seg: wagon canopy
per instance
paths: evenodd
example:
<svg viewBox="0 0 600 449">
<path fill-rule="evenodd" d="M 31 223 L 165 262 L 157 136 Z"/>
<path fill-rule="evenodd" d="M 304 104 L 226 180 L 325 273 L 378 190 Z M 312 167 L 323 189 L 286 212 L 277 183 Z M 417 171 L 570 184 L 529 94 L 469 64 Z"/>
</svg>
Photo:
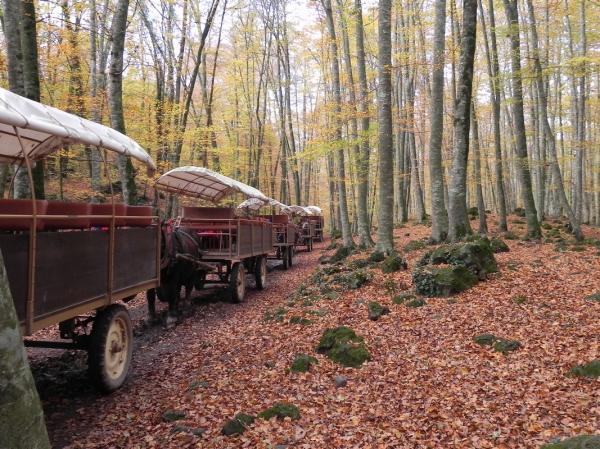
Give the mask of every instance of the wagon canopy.
<svg viewBox="0 0 600 449">
<path fill-rule="evenodd" d="M 187 166 L 183 166 L 171 170 L 161 176 L 156 182 L 156 188 L 162 190 L 172 193 L 195 197 L 216 203 L 228 195 L 235 193 L 240 193 L 248 198 L 254 198 L 268 203 L 269 198 L 257 189 L 246 184 L 230 178 L 226 176 L 203 167 Z"/>
<path fill-rule="evenodd" d="M 301 206 L 295 205 L 290 205 L 292 206 L 288 206 L 291 211 L 301 216 L 306 216 L 313 215 L 313 212 L 307 208 Z"/>
<path fill-rule="evenodd" d="M 25 98 L 4 89 L 0 89 L 0 161 L 9 162 L 19 162 L 24 160 L 24 150 L 28 158 L 33 160 L 40 159 L 51 153 L 71 144 L 80 144 L 99 147 L 132 157 L 142 162 L 151 169 L 155 169 L 155 165 L 152 159 L 144 149 L 132 139 L 108 127 L 46 105 Z M 24 148 L 21 147 L 15 128 L 20 136 Z"/>
<path fill-rule="evenodd" d="M 317 206 L 312 205 L 310 206 L 306 206 L 305 209 L 309 210 L 314 215 L 322 215 L 322 210 L 321 208 Z"/>
<path fill-rule="evenodd" d="M 264 207 L 270 206 L 278 208 L 284 213 L 292 213 L 288 206 L 272 198 L 268 198 L 265 200 L 257 198 L 248 198 L 237 206 L 237 209 L 244 209 L 250 211 L 257 211 Z"/>
</svg>

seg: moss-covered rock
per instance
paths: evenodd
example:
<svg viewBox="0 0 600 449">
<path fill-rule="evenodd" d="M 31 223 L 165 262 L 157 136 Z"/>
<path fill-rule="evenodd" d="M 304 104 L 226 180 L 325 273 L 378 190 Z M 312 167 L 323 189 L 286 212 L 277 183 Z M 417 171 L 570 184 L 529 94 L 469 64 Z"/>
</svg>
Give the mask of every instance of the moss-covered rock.
<svg viewBox="0 0 600 449">
<path fill-rule="evenodd" d="M 423 240 L 413 240 L 408 243 L 403 248 L 405 252 L 410 252 L 419 250 L 423 249 L 427 247 L 427 242 Z"/>
<path fill-rule="evenodd" d="M 485 279 L 488 274 L 498 271 L 498 267 L 491 248 L 490 242 L 486 237 L 482 237 L 470 242 L 442 245 L 437 248 L 426 253 L 419 262 L 418 266 L 447 264 L 448 265 L 465 267 L 481 280 Z"/>
<path fill-rule="evenodd" d="M 600 292 L 598 292 L 587 296 L 585 299 L 589 301 L 600 302 Z"/>
<path fill-rule="evenodd" d="M 285 316 L 287 312 L 287 309 L 283 307 L 279 307 L 274 309 L 268 310 L 264 313 L 264 315 L 263 320 L 267 321 L 283 322 Z"/>
<path fill-rule="evenodd" d="M 384 261 L 386 257 L 384 253 L 379 251 L 373 251 L 368 258 L 370 262 L 375 263 L 383 262 Z"/>
<path fill-rule="evenodd" d="M 497 338 L 494 334 L 488 333 L 483 333 L 485 334 L 476 335 L 473 339 L 475 343 L 481 346 L 492 346 L 493 344 L 497 339 Z"/>
<path fill-rule="evenodd" d="M 600 378 L 600 359 L 596 359 L 588 363 L 574 366 L 569 372 L 569 375 L 576 377 L 596 378 Z"/>
<path fill-rule="evenodd" d="M 368 305 L 368 316 L 370 320 L 376 321 L 382 316 L 390 313 L 390 308 L 383 306 L 379 303 L 375 301 L 371 301 Z"/>
<path fill-rule="evenodd" d="M 511 231 L 508 231 L 504 233 L 504 238 L 508 240 L 518 240 L 519 237 L 515 233 Z"/>
<path fill-rule="evenodd" d="M 472 219 L 476 218 L 479 214 L 478 208 L 476 207 L 470 207 L 467 212 L 471 219 Z"/>
<path fill-rule="evenodd" d="M 348 247 L 343 246 L 339 248 L 338 248 L 335 252 L 329 259 L 329 263 L 336 263 L 341 261 L 345 259 L 351 255 L 352 253 L 352 249 Z"/>
<path fill-rule="evenodd" d="M 393 297 L 392 302 L 395 304 L 399 305 L 411 300 L 416 299 L 416 297 L 413 293 L 409 292 L 403 292 Z"/>
<path fill-rule="evenodd" d="M 417 308 L 425 306 L 426 304 L 425 300 L 421 298 L 415 298 L 410 300 L 405 303 L 407 307 L 413 308 Z"/>
<path fill-rule="evenodd" d="M 362 269 L 371 266 L 371 262 L 367 259 L 357 259 L 348 263 L 348 267 L 353 270 Z"/>
<path fill-rule="evenodd" d="M 526 215 L 525 209 L 521 207 L 518 207 L 513 210 L 514 215 L 521 217 L 525 217 Z"/>
<path fill-rule="evenodd" d="M 398 254 L 391 254 L 382 262 L 381 267 L 382 272 L 387 274 L 398 271 L 403 269 L 407 269 L 408 266 L 405 260 Z"/>
<path fill-rule="evenodd" d="M 332 282 L 337 285 L 343 289 L 352 290 L 358 289 L 368 282 L 371 278 L 370 274 L 363 270 L 354 271 L 343 273 L 337 275 L 332 278 Z"/>
<path fill-rule="evenodd" d="M 167 422 L 171 422 L 183 419 L 187 416 L 186 415 L 184 411 L 176 410 L 166 410 L 162 415 L 162 419 Z"/>
<path fill-rule="evenodd" d="M 429 297 L 446 297 L 463 291 L 471 287 L 477 283 L 478 279 L 470 270 L 463 266 L 443 266 L 439 267 L 430 265 L 414 268 L 412 276 L 414 285 L 417 294 Z"/>
<path fill-rule="evenodd" d="M 506 339 L 502 338 L 498 338 L 493 345 L 493 350 L 501 353 L 506 355 L 510 352 L 518 350 L 521 346 L 520 342 L 513 340 Z"/>
<path fill-rule="evenodd" d="M 492 250 L 493 253 L 509 252 L 510 250 L 509 246 L 501 239 L 499 237 L 495 237 L 490 240 L 490 246 Z"/>
<path fill-rule="evenodd" d="M 318 364 L 318 360 L 314 357 L 304 354 L 297 354 L 290 368 L 290 372 L 303 372 L 301 373 L 308 372 L 310 369 L 311 365 L 315 365 Z"/>
<path fill-rule="evenodd" d="M 312 324 L 312 321 L 311 320 L 304 317 L 298 316 L 294 316 L 290 318 L 289 323 L 291 324 L 308 325 Z"/>
<path fill-rule="evenodd" d="M 255 421 L 255 417 L 244 413 L 238 413 L 234 418 L 226 422 L 223 426 L 221 432 L 222 434 L 227 436 L 238 435 L 244 433 L 247 428 Z"/>
<path fill-rule="evenodd" d="M 325 354 L 330 359 L 335 362 L 347 367 L 360 367 L 365 361 L 370 360 L 370 354 L 364 343 L 362 337 L 357 336 L 353 330 L 345 326 L 341 326 L 336 328 L 326 330 L 320 340 L 317 346 L 317 352 Z"/>
<path fill-rule="evenodd" d="M 300 412 L 297 406 L 293 404 L 284 402 L 280 402 L 275 404 L 271 407 L 265 410 L 258 414 L 258 418 L 269 420 L 275 417 L 280 420 L 282 420 L 287 417 L 291 418 L 293 420 L 298 420 L 300 417 Z"/>
<path fill-rule="evenodd" d="M 600 449 L 600 435 L 582 435 L 576 437 L 565 439 L 561 441 L 556 442 L 547 444 L 542 446 L 541 449 Z"/>
</svg>

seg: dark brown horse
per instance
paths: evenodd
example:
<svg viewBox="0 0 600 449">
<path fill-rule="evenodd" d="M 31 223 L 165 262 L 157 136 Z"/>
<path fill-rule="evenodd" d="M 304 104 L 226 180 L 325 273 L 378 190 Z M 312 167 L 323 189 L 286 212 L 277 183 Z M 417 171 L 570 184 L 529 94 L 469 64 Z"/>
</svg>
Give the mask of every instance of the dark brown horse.
<svg viewBox="0 0 600 449">
<path fill-rule="evenodd" d="M 147 298 L 150 321 L 156 321 L 155 300 L 157 296 L 160 301 L 168 302 L 169 308 L 167 319 L 167 325 L 173 325 L 180 313 L 179 306 L 182 287 L 185 287 L 185 304 L 189 304 L 190 297 L 196 278 L 205 276 L 207 266 L 200 261 L 202 254 L 197 236 L 190 230 L 173 226 L 171 222 L 161 224 L 161 282 L 158 288 L 147 290 Z"/>
</svg>

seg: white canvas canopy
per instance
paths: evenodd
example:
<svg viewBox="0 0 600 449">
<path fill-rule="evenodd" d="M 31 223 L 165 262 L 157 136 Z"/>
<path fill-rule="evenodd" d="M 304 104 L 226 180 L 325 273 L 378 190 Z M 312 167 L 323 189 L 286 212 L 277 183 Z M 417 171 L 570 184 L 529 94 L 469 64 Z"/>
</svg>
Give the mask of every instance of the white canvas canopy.
<svg viewBox="0 0 600 449">
<path fill-rule="evenodd" d="M 302 216 L 306 216 L 313 215 L 312 211 L 311 211 L 307 208 L 300 206 L 296 205 L 287 206 L 289 207 L 289 208 L 292 212 Z"/>
<path fill-rule="evenodd" d="M 237 209 L 245 209 L 251 211 L 257 211 L 264 207 L 269 206 L 279 208 L 282 212 L 287 213 L 291 212 L 288 206 L 272 198 L 267 198 L 266 202 L 264 199 L 255 198 L 249 198 L 244 201 L 237 206 Z"/>
<path fill-rule="evenodd" d="M 307 209 L 313 213 L 313 215 L 322 215 L 322 210 L 321 208 L 317 206 L 311 205 L 312 206 L 307 206 L 306 209 Z"/>
<path fill-rule="evenodd" d="M 71 144 L 80 144 L 103 148 L 123 155 L 130 156 L 142 162 L 151 169 L 155 169 L 155 165 L 152 159 L 144 149 L 132 139 L 108 127 L 46 105 L 25 98 L 4 89 L 0 89 L 0 161 L 11 162 L 19 162 L 23 160 L 25 150 L 27 158 L 34 160 L 43 158 L 49 154 Z M 22 147 L 17 135 L 17 131 L 21 138 Z"/>
<path fill-rule="evenodd" d="M 187 166 L 183 166 L 171 170 L 161 176 L 156 183 L 156 188 L 172 193 L 180 194 L 200 198 L 215 203 L 219 201 L 223 198 L 233 193 L 240 193 L 249 198 L 255 198 L 266 202 L 270 199 L 257 189 L 248 185 L 203 167 Z"/>
</svg>

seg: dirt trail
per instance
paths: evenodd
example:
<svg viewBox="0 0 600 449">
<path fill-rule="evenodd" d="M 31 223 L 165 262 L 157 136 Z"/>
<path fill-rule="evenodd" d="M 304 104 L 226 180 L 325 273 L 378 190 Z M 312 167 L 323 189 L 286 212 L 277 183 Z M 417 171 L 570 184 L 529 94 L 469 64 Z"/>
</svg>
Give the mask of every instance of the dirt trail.
<svg viewBox="0 0 600 449">
<path fill-rule="evenodd" d="M 221 333 L 224 326 L 238 332 L 260 319 L 264 309 L 281 303 L 314 268 L 325 244 L 319 244 L 312 253 L 300 252 L 296 255 L 293 268 L 284 272 L 279 262 L 269 262 L 268 288 L 260 292 L 254 289 L 250 280 L 245 303 L 236 305 L 221 301 L 218 294 L 205 294 L 194 297 L 194 306 L 180 324 L 168 330 L 161 326 L 147 327 L 144 321 L 146 314 L 145 296 L 141 294 L 127 305 L 134 323 L 135 344 L 133 365 L 127 384 L 120 390 L 109 396 L 102 396 L 90 385 L 86 371 L 86 354 L 81 351 L 66 351 L 42 349 L 28 349 L 30 361 L 44 407 L 48 429 L 54 448 L 78 446 L 95 447 L 136 447 L 133 443 L 115 442 L 111 435 L 127 436 L 127 425 L 123 426 L 135 413 L 150 411 L 144 424 L 151 426 L 162 412 L 159 404 L 165 401 L 163 397 L 171 393 L 173 380 L 187 374 L 191 377 L 193 370 L 202 369 L 206 352 L 217 352 L 221 355 L 226 354 L 227 348 L 215 346 L 212 337 Z M 35 338 L 56 338 L 58 333 L 54 327 L 36 334 Z M 194 361 L 183 372 L 179 360 Z M 203 370 L 210 378 L 210 367 Z"/>
</svg>

